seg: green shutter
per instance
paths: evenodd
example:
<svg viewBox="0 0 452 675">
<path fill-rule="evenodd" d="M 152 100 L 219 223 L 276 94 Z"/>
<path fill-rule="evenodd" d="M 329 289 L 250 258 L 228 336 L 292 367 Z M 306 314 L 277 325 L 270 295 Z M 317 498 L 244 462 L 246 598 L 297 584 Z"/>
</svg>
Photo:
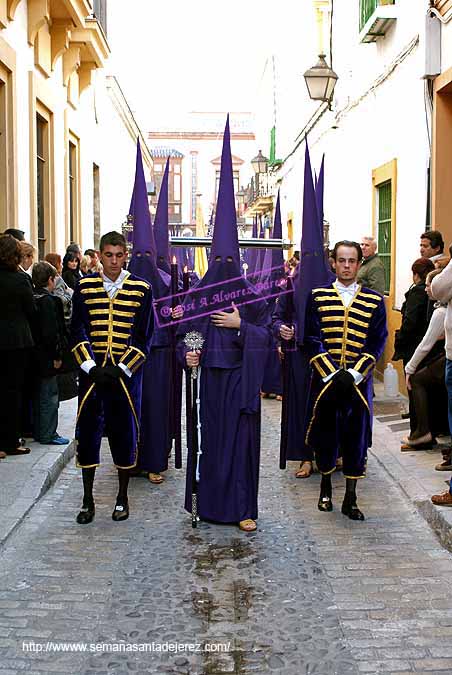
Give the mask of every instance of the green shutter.
<svg viewBox="0 0 452 675">
<path fill-rule="evenodd" d="M 377 186 L 378 202 L 378 254 L 383 263 L 385 271 L 385 292 L 390 293 L 391 267 L 391 249 L 392 227 L 392 182 L 390 180 Z"/>
<path fill-rule="evenodd" d="M 270 165 L 273 165 L 275 161 L 276 157 L 276 129 L 274 125 L 271 130 L 270 139 L 270 146 L 269 161 Z"/>
<path fill-rule="evenodd" d="M 270 167 L 274 167 L 280 165 L 282 162 L 282 160 L 276 158 L 276 128 L 277 127 L 273 126 L 270 133 L 270 141 L 269 164 Z"/>
<path fill-rule="evenodd" d="M 359 30 L 361 31 L 376 9 L 380 5 L 386 5 L 395 4 L 395 0 L 360 0 L 359 6 L 360 14 L 360 24 Z"/>
</svg>

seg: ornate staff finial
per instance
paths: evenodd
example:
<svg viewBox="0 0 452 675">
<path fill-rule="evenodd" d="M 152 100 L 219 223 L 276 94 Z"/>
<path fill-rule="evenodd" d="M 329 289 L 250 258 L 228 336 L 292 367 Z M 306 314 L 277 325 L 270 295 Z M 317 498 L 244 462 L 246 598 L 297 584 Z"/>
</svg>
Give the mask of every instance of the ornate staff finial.
<svg viewBox="0 0 452 675">
<path fill-rule="evenodd" d="M 203 336 L 200 332 L 196 331 L 191 331 L 186 334 L 184 341 L 184 345 L 192 351 L 201 351 L 205 340 Z"/>
</svg>

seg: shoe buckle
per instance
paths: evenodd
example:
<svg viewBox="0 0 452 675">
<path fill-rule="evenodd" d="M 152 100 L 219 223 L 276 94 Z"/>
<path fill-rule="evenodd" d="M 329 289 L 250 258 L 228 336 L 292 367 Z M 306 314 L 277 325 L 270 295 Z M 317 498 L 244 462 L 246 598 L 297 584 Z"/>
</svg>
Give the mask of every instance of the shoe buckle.
<svg viewBox="0 0 452 675">
<path fill-rule="evenodd" d="M 115 507 L 115 511 L 122 512 L 123 512 L 125 507 L 121 505 L 116 505 Z"/>
</svg>

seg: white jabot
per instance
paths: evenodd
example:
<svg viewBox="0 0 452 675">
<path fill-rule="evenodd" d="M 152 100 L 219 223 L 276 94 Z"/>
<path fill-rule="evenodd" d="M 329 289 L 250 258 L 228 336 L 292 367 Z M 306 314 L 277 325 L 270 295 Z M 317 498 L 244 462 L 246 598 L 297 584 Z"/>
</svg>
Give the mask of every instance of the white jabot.
<svg viewBox="0 0 452 675">
<path fill-rule="evenodd" d="M 107 293 L 112 300 L 117 293 L 122 287 L 125 280 L 129 275 L 129 272 L 123 269 L 117 279 L 113 281 L 103 274 L 100 276 L 102 276 L 104 288 Z"/>
<path fill-rule="evenodd" d="M 360 285 L 356 282 L 347 286 L 341 283 L 341 282 L 337 280 L 333 284 L 340 295 L 343 303 L 347 307 L 349 306 L 354 296 L 357 292 Z"/>
</svg>

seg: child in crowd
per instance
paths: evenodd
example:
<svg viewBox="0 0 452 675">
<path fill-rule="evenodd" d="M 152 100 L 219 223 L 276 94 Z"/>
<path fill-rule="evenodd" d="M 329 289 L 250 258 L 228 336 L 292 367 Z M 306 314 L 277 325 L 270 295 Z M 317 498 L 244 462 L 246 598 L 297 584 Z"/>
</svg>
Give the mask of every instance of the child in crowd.
<svg viewBox="0 0 452 675">
<path fill-rule="evenodd" d="M 49 262 L 39 262 L 33 265 L 32 278 L 35 290 L 34 296 L 37 307 L 37 312 L 33 327 L 33 335 L 35 343 L 34 352 L 34 362 L 36 378 L 33 401 L 33 423 L 35 439 L 41 444 L 50 445 L 64 445 L 70 443 L 69 439 L 61 436 L 57 433 L 59 399 L 58 395 L 57 374 L 62 364 L 62 353 L 65 336 L 65 327 L 62 301 L 57 297 L 52 295 L 55 286 L 56 270 Z"/>
</svg>

